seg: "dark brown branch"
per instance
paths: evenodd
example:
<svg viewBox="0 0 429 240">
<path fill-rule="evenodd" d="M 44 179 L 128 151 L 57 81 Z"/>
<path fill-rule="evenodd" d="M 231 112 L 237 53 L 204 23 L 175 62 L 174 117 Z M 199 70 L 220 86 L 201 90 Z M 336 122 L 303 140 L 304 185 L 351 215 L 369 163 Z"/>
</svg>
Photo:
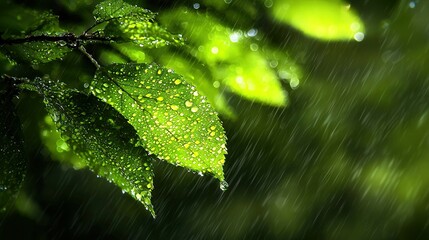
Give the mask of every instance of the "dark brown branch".
<svg viewBox="0 0 429 240">
<path fill-rule="evenodd" d="M 61 42 L 61 41 L 66 43 L 70 46 L 78 47 L 81 42 L 89 42 L 93 41 L 100 42 L 110 42 L 114 39 L 107 37 L 94 34 L 84 34 L 77 36 L 72 33 L 68 33 L 60 35 L 33 35 L 22 38 L 10 39 L 4 39 L 0 38 L 0 45 L 9 45 L 20 44 L 30 42 Z"/>
</svg>

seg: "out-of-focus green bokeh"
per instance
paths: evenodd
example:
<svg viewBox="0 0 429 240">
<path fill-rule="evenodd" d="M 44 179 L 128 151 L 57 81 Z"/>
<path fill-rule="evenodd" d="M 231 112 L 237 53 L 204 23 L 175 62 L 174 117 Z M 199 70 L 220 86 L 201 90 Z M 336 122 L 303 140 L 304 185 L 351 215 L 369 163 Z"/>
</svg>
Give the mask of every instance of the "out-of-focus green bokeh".
<svg viewBox="0 0 429 240">
<path fill-rule="evenodd" d="M 25 139 L 29 139 L 30 168 L 25 181 L 23 193 L 18 196 L 17 207 L 1 224 L 0 236 L 36 238 L 177 239 L 426 239 L 429 234 L 429 30 L 427 23 L 429 1 L 322 1 L 328 4 L 350 4 L 354 19 L 361 23 L 364 36 L 348 35 L 347 40 L 328 39 L 311 34 L 311 21 L 303 28 L 278 17 L 282 12 L 278 7 L 293 2 L 284 0 L 164 1 L 132 1 L 159 13 L 161 25 L 170 25 L 170 31 L 178 30 L 188 42 L 188 47 L 155 50 L 137 49 L 135 53 L 120 45 L 101 52 L 99 48 L 91 49 L 103 64 L 122 61 L 150 61 L 181 66 L 177 71 L 197 84 L 202 74 L 205 80 L 201 88 L 218 87 L 211 94 L 222 97 L 226 112 L 234 111 L 235 119 L 222 115 L 228 139 L 228 153 L 224 169 L 229 188 L 225 193 L 221 191 L 216 181 L 161 162 L 155 165 L 153 203 L 158 217 L 154 220 L 143 206 L 117 188 L 86 170 L 77 171 L 68 165 L 63 165 L 51 151 L 57 149 L 64 151 L 60 142 L 40 131 L 45 115 L 40 109 L 40 99 L 31 96 L 21 97 L 18 108 L 24 128 Z M 268 69 L 267 77 L 275 76 L 289 100 L 288 107 L 277 107 L 234 94 L 235 88 L 221 81 L 227 75 L 230 64 L 242 67 L 245 74 L 250 74 L 255 68 Z M 77 54 L 70 54 L 63 60 L 46 65 L 42 64 L 30 71 L 20 68 L 1 71 L 22 76 L 43 73 L 78 87 L 88 82 L 94 70 L 88 61 Z M 239 49 L 228 50 L 234 42 L 221 42 L 226 50 L 222 56 L 203 55 L 207 51 L 212 54 L 213 46 L 185 31 L 184 18 L 193 15 L 215 20 L 221 27 L 212 31 L 228 31 L 233 40 L 242 36 L 244 41 Z M 92 11 L 95 1 L 22 1 L 37 9 L 53 9 L 66 29 L 83 30 L 78 25 L 90 26 L 91 17 L 87 13 Z M 311 16 L 315 6 L 294 7 Z M 317 14 L 326 14 L 326 8 L 319 7 Z M 41 144 L 50 142 L 57 144 L 48 148 Z M 342 19 L 329 15 L 330 22 Z M 30 122 L 36 115 L 40 122 Z M 182 16 L 178 9 L 186 9 Z M 167 63 L 178 58 L 178 63 Z M 214 42 L 219 36 L 210 36 Z"/>
</svg>

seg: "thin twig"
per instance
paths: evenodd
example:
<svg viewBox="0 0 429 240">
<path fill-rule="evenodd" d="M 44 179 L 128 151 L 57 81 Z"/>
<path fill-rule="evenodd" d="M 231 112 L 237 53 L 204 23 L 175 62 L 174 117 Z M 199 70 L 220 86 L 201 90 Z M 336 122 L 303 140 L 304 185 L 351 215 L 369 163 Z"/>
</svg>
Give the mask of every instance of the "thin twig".
<svg viewBox="0 0 429 240">
<path fill-rule="evenodd" d="M 88 35 L 89 32 L 94 28 L 99 25 L 112 20 L 117 19 L 115 18 L 111 18 L 107 19 L 103 19 L 105 20 L 95 22 L 94 24 L 84 31 L 82 35 L 84 35 L 82 36 Z"/>
<path fill-rule="evenodd" d="M 95 67 L 98 69 L 100 69 L 101 66 L 100 65 L 92 56 L 92 55 L 88 53 L 83 45 L 81 45 L 77 48 L 95 65 Z"/>
</svg>

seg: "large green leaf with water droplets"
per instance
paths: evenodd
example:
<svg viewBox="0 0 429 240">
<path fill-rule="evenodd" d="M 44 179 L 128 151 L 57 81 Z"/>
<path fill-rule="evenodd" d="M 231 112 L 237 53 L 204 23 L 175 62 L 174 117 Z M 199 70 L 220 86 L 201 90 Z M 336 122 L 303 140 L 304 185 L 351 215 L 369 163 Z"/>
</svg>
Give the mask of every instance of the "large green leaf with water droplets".
<svg viewBox="0 0 429 240">
<path fill-rule="evenodd" d="M 4 21 L 0 21 L 0 33 L 2 33 L 2 39 L 17 39 L 29 36 L 52 35 L 50 36 L 64 34 L 65 31 L 60 27 L 58 17 L 48 12 L 40 12 L 27 9 L 6 2 L 4 3 L 0 3 L 0 19 L 9 19 Z M 3 44 L 0 49 L 0 51 L 13 60 L 19 62 L 24 62 L 33 64 L 46 63 L 60 58 L 71 51 L 64 42 L 31 41 L 26 43 L 14 44 Z"/>
<path fill-rule="evenodd" d="M 358 41 L 363 40 L 364 34 L 364 24 L 357 14 L 352 10 L 349 4 L 339 0 L 302 0 L 298 1 L 294 0 L 275 0 L 272 8 L 272 15 L 277 20 L 288 24 L 296 28 L 309 36 L 323 40 L 347 40 L 354 39 Z"/>
<path fill-rule="evenodd" d="M 184 80 L 195 86 L 200 93 L 207 97 L 207 99 L 217 112 L 231 119 L 235 118 L 235 114 L 227 102 L 222 89 L 213 85 L 212 77 L 209 71 L 192 56 L 175 51 L 175 49 L 167 48 L 152 50 L 147 49 L 143 52 L 142 48 L 128 43 L 123 43 L 114 45 L 120 52 L 128 57 L 132 60 L 138 63 L 147 63 L 156 61 L 166 67 L 173 69 L 177 73 L 183 76 Z"/>
<path fill-rule="evenodd" d="M 133 42 L 141 46 L 150 48 L 155 47 L 159 47 L 172 44 L 181 45 L 183 42 L 181 35 L 176 35 L 172 34 L 157 24 L 154 20 L 155 15 L 149 11 L 140 7 L 131 5 L 120 0 L 108 0 L 97 5 L 94 11 L 94 15 L 97 21 L 100 22 L 108 21 L 108 23 L 104 30 L 104 35 L 127 42 Z"/>
<path fill-rule="evenodd" d="M 27 165 L 27 161 L 23 152 L 23 142 L 21 134 L 20 122 L 16 115 L 12 101 L 12 92 L 6 90 L 5 85 L 2 79 L 0 79 L 0 106 L 2 114 L 0 118 L 0 131 L 1 135 L 0 146 L 0 212 L 3 212 L 13 205 L 15 199 L 25 175 Z"/>
<path fill-rule="evenodd" d="M 92 171 L 117 185 L 123 190 L 144 204 L 154 216 L 153 208 L 150 200 L 153 187 L 153 172 L 151 163 L 151 159 L 141 147 L 136 147 L 137 137 L 134 130 L 126 121 L 123 117 L 110 106 L 100 101 L 95 96 L 88 96 L 74 91 L 68 90 L 58 83 L 54 83 L 38 79 L 36 85 L 39 91 L 44 97 L 44 101 L 50 114 L 62 136 L 70 146 L 73 151 L 82 158 L 86 160 L 86 164 Z"/>
<path fill-rule="evenodd" d="M 217 115 L 205 98 L 196 91 L 194 87 L 185 82 L 180 75 L 176 74 L 171 71 L 156 65 L 138 64 L 115 64 L 98 70 L 91 86 L 92 93 L 111 105 L 128 119 L 129 123 L 136 129 L 142 144 L 150 153 L 154 154 L 159 158 L 180 166 L 203 173 L 210 173 L 220 180 L 224 180 L 223 167 L 225 151 L 226 138 L 220 121 Z"/>
</svg>

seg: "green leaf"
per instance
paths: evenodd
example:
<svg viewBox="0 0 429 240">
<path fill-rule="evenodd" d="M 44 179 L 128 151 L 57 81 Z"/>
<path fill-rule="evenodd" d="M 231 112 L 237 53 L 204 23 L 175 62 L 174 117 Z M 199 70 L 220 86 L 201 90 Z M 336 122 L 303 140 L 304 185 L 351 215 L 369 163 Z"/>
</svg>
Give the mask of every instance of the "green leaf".
<svg viewBox="0 0 429 240">
<path fill-rule="evenodd" d="M 0 4 L 0 33 L 2 34 L 2 38 L 6 38 L 19 37 L 30 35 L 53 34 L 60 32 L 64 32 L 59 25 L 58 16 L 54 15 L 49 12 L 43 12 L 25 8 L 19 5 L 13 4 L 8 1 L 2 1 Z"/>
<path fill-rule="evenodd" d="M 260 49 L 259 45 L 244 35 L 242 31 L 236 31 L 224 25 L 212 16 L 206 14 L 202 15 L 188 9 L 178 9 L 176 10 L 164 13 L 161 17 L 161 21 L 172 29 L 179 29 L 187 37 L 190 44 L 195 46 L 189 50 L 191 54 L 205 65 L 212 78 L 212 85 L 221 89 L 226 87 L 233 92 L 249 99 L 276 106 L 285 106 L 287 103 L 287 97 L 286 93 L 283 89 L 275 71 L 270 67 L 269 63 Z M 193 71 L 193 68 L 189 68 L 189 71 Z"/>
<path fill-rule="evenodd" d="M 6 84 L 4 84 L 4 78 L 0 82 L 0 104 L 2 115 L 0 118 L 0 130 L 1 134 L 0 147 L 0 212 L 5 211 L 13 205 L 24 178 L 27 167 L 27 160 L 24 155 L 23 142 L 21 131 L 20 122 L 15 113 L 14 106 L 12 102 L 13 95 L 11 91 L 6 88 Z"/>
<path fill-rule="evenodd" d="M 220 121 L 216 113 L 209 104 L 204 96 L 200 95 L 195 88 L 184 81 L 181 76 L 157 65 L 137 64 L 115 64 L 98 70 L 91 86 L 92 93 L 111 105 L 124 116 L 128 119 L 129 123 L 136 129 L 141 141 L 141 145 L 152 154 L 156 154 L 158 158 L 165 160 L 170 163 L 181 166 L 202 173 L 210 173 L 223 182 L 224 180 L 223 167 L 226 150 L 226 138 Z"/>
<path fill-rule="evenodd" d="M 287 23 L 301 31 L 305 34 L 311 37 L 317 38 L 321 40 L 347 40 L 354 39 L 358 41 L 362 41 L 364 37 L 364 25 L 359 17 L 350 7 L 350 5 L 338 0 L 302 0 L 298 1 L 294 0 L 275 0 L 272 9 L 272 14 L 275 19 L 281 22 Z"/>
<path fill-rule="evenodd" d="M 157 56 L 157 62 L 161 63 L 165 66 L 172 69 L 179 74 L 183 76 L 185 80 L 195 86 L 197 90 L 203 94 L 214 108 L 221 114 L 233 120 L 236 117 L 234 112 L 228 104 L 223 93 L 223 89 L 219 87 L 219 82 L 213 82 L 212 79 L 213 77 L 204 65 L 196 61 L 196 59 L 189 55 L 185 56 L 179 53 L 170 51 L 169 49 L 162 49 L 165 51 L 158 50 L 153 54 Z"/>
<path fill-rule="evenodd" d="M 134 147 L 137 141 L 137 137 L 134 130 L 118 112 L 108 105 L 100 101 L 93 96 L 89 96 L 67 89 L 62 85 L 48 81 L 37 79 L 36 86 L 39 92 L 43 95 L 46 106 L 59 131 L 70 147 L 77 155 L 86 160 L 86 164 L 92 171 L 119 186 L 123 191 L 128 193 L 136 199 L 144 204 L 147 209 L 154 215 L 153 207 L 150 200 L 153 187 L 153 173 L 151 159 L 143 149 L 139 147 Z"/>
<path fill-rule="evenodd" d="M 4 3 L 5 5 L 0 4 L 0 8 L 3 7 L 10 7 L 10 12 L 3 13 L 8 17 L 15 20 L 13 21 L 0 21 L 2 23 L 9 23 L 4 25 L 0 25 L 1 38 L 5 40 L 24 38 L 30 36 L 50 35 L 52 36 L 64 34 L 65 32 L 59 25 L 58 17 L 48 12 L 41 12 L 30 10 L 10 4 Z M 71 51 L 64 42 L 33 41 L 14 45 L 5 44 L 1 46 L 0 51 L 5 54 L 8 58 L 18 62 L 24 62 L 33 64 L 46 63 L 61 58 Z M 3 15 L 0 19 L 5 17 Z"/>
<path fill-rule="evenodd" d="M 71 50 L 63 44 L 55 42 L 27 42 L 27 43 L 8 45 L 3 46 L 1 51 L 11 59 L 20 62 L 26 62 L 32 64 L 47 63 L 60 58 L 64 57 Z"/>
<path fill-rule="evenodd" d="M 233 119 L 236 117 L 234 112 L 228 104 L 223 93 L 223 89 L 216 86 L 212 81 L 212 77 L 206 67 L 199 63 L 198 60 L 188 54 L 181 54 L 182 52 L 175 51 L 178 49 L 167 48 L 152 50 L 147 49 L 143 52 L 140 47 L 127 43 L 123 44 L 114 44 L 116 49 L 133 61 L 139 63 L 157 62 L 166 67 L 173 69 L 177 73 L 183 76 L 185 81 L 195 86 L 198 91 L 203 95 L 207 97 L 207 99 L 217 112 L 226 117 Z"/>
<path fill-rule="evenodd" d="M 174 35 L 158 25 L 154 20 L 155 14 L 154 14 L 148 10 L 135 6 L 131 5 L 120 0 L 108 0 L 97 5 L 94 11 L 94 16 L 98 22 L 108 21 L 108 23 L 104 30 L 104 35 L 127 42 L 133 42 L 142 47 L 152 48 L 153 47 L 160 47 L 173 44 L 176 45 L 180 45 L 184 43 L 181 35 Z"/>
<path fill-rule="evenodd" d="M 106 21 L 113 19 L 132 17 L 139 18 L 143 21 L 148 21 L 152 20 L 155 16 L 155 14 L 148 10 L 135 6 L 129 4 L 120 0 L 108 0 L 102 2 L 95 7 L 93 14 L 97 22 L 101 22 Z"/>
</svg>

